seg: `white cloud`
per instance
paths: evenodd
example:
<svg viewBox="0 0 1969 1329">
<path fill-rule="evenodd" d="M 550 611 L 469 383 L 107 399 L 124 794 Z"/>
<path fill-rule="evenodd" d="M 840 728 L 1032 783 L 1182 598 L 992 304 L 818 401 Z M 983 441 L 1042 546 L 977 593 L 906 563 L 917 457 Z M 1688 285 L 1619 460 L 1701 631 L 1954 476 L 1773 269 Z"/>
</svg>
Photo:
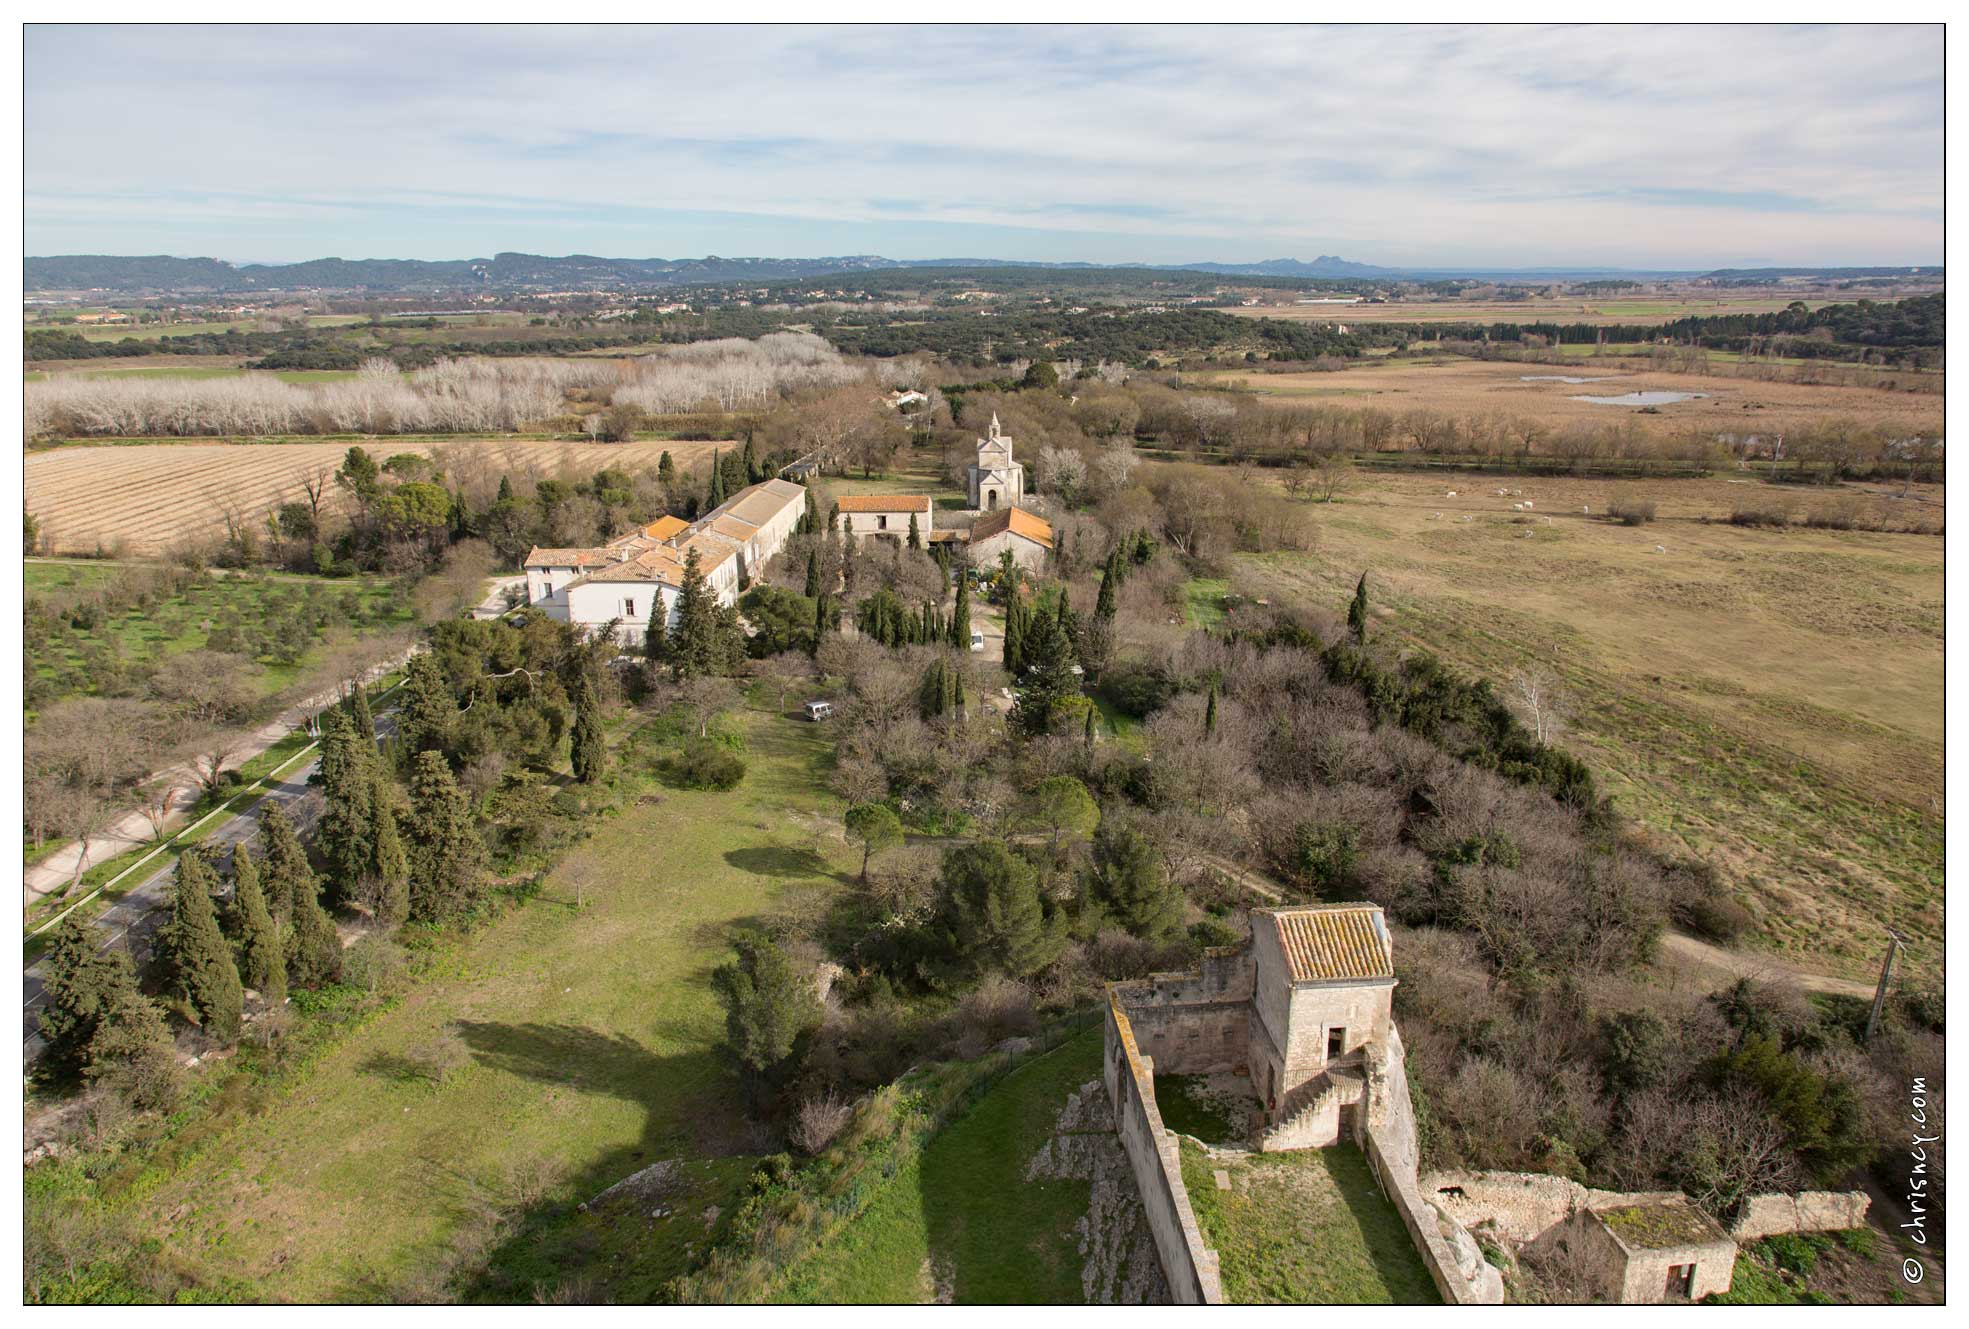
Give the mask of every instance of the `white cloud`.
<svg viewBox="0 0 1969 1329">
<path fill-rule="evenodd" d="M 128 236 L 115 249 L 141 253 L 148 222 L 172 236 L 239 197 L 241 221 L 281 231 L 288 258 L 327 252 L 450 255 L 434 209 L 646 211 L 672 253 L 717 249 L 715 228 L 661 220 L 663 213 L 731 213 L 865 225 L 899 257 L 943 254 L 935 223 L 1035 231 L 1029 251 L 1062 258 L 1170 258 L 1155 246 L 1181 236 L 1185 258 L 1240 258 L 1336 252 L 1373 261 L 1701 265 L 1753 254 L 1797 262 L 1938 261 L 1941 247 L 1941 39 L 1939 27 L 1171 28 L 29 28 L 26 45 L 28 229 L 34 253 L 78 249 L 63 236 Z M 1088 252 L 1088 231 L 1110 236 L 1112 252 Z M 884 199 L 920 205 L 905 221 Z"/>
</svg>

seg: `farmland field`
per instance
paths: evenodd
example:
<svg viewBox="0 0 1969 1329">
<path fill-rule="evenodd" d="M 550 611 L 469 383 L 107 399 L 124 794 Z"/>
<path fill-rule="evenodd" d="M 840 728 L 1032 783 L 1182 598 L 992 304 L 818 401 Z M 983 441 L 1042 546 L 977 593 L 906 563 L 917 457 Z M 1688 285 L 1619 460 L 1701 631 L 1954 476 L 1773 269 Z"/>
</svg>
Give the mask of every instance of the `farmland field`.
<svg viewBox="0 0 1969 1329">
<path fill-rule="evenodd" d="M 1316 507 L 1316 552 L 1237 556 L 1232 585 L 1243 592 L 1338 610 L 1365 569 L 1381 632 L 1433 651 L 1502 685 L 1512 670 L 1537 660 L 1558 674 L 1577 711 L 1565 743 L 1593 766 L 1609 792 L 1664 847 L 1709 855 L 1753 912 L 1763 945 L 1820 970 L 1863 979 L 1878 962 L 1883 924 L 1898 927 L 1931 960 L 1942 933 L 1943 543 L 1939 536 L 1728 525 L 1735 504 L 1790 505 L 1799 516 L 1846 496 L 1907 522 L 1909 507 L 1940 520 L 1942 489 L 1919 486 L 1903 501 L 1892 486 L 1817 490 L 1770 486 L 1742 477 L 1622 482 L 1622 490 L 1657 501 L 1659 520 L 1633 529 L 1604 520 L 1609 481 L 1365 475 L 1342 503 Z"/>
<path fill-rule="evenodd" d="M 1610 325 L 1649 325 L 1682 318 L 1779 312 L 1793 301 L 1783 293 L 1734 296 L 1655 295 L 1630 298 L 1533 298 L 1522 300 L 1399 300 L 1381 304 L 1251 306 L 1226 311 L 1248 316 L 1313 321 L 1376 322 L 1580 322 Z M 1835 302 L 1827 299 L 1806 299 L 1801 302 L 1814 309 Z"/>
<path fill-rule="evenodd" d="M 101 679 L 100 657 L 140 666 L 153 664 L 171 655 L 212 646 L 215 633 L 239 638 L 293 618 L 311 598 L 331 602 L 331 632 L 366 631 L 412 626 L 414 614 L 380 578 L 328 579 L 277 574 L 239 575 L 206 574 L 182 591 L 114 612 L 88 614 L 89 593 L 114 581 L 124 570 L 124 564 L 29 561 L 24 568 L 26 596 L 71 610 L 50 635 L 27 640 L 27 664 L 37 681 L 35 705 L 98 692 Z M 244 640 L 245 651 L 265 667 L 251 681 L 260 694 L 276 692 L 296 681 L 307 670 L 309 651 L 284 660 L 276 652 L 254 653 Z M 309 633 L 294 640 L 316 645 L 322 634 Z"/>
<path fill-rule="evenodd" d="M 247 318 L 230 320 L 131 325 L 91 325 L 55 322 L 30 323 L 26 325 L 28 331 L 43 330 L 71 332 L 89 341 L 112 342 L 126 339 L 153 340 L 165 337 L 222 335 L 231 329 L 246 332 L 274 328 L 277 321 L 271 318 Z M 365 315 L 309 315 L 306 320 L 311 328 L 339 327 L 368 322 Z"/>
<path fill-rule="evenodd" d="M 1727 376 L 1728 361 L 1718 357 L 1719 372 L 1697 375 L 1619 365 L 1584 364 L 1577 369 L 1527 362 L 1482 361 L 1455 357 L 1400 358 L 1369 361 L 1340 371 L 1267 374 L 1230 371 L 1193 376 L 1199 382 L 1246 388 L 1279 405 L 1329 404 L 1399 411 L 1418 409 L 1453 415 L 1535 419 L 1549 426 L 1630 426 L 1661 435 L 1700 431 L 1764 434 L 1798 428 L 1826 418 L 1843 416 L 1913 434 L 1940 435 L 1944 408 L 1940 395 L 1855 387 L 1769 382 Z M 1701 398 L 1659 406 L 1655 413 L 1573 400 L 1579 396 L 1662 390 L 1709 394 Z M 1524 380 L 1558 374 L 1607 379 L 1585 384 Z"/>
<path fill-rule="evenodd" d="M 429 455 L 440 450 L 484 457 L 502 469 L 553 474 L 565 469 L 586 473 L 608 466 L 655 467 L 666 450 L 684 471 L 730 443 L 649 440 L 622 444 L 487 438 L 381 438 L 329 442 L 257 443 L 154 443 L 71 446 L 30 453 L 24 463 L 26 508 L 40 520 L 54 552 L 160 554 L 189 538 L 206 538 L 221 528 L 221 506 L 231 504 L 250 516 L 302 494 L 302 481 L 325 467 L 332 472 L 352 445 L 363 446 L 379 459 L 402 452 Z"/>
</svg>

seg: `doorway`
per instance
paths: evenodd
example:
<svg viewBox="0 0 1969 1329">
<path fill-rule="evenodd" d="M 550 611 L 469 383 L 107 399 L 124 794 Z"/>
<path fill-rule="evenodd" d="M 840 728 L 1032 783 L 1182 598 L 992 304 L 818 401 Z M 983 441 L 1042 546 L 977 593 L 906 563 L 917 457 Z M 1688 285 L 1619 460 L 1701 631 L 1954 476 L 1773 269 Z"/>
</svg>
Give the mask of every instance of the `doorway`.
<svg viewBox="0 0 1969 1329">
<path fill-rule="evenodd" d="M 1695 1265 L 1691 1264 L 1671 1265 L 1668 1270 L 1666 1284 L 1667 1297 L 1671 1300 L 1687 1301 L 1691 1299 Z"/>
<path fill-rule="evenodd" d="M 1343 1055 L 1345 1049 L 1346 1029 L 1343 1027 L 1330 1029 L 1328 1036 L 1326 1058 L 1329 1062 L 1337 1059 Z"/>
</svg>

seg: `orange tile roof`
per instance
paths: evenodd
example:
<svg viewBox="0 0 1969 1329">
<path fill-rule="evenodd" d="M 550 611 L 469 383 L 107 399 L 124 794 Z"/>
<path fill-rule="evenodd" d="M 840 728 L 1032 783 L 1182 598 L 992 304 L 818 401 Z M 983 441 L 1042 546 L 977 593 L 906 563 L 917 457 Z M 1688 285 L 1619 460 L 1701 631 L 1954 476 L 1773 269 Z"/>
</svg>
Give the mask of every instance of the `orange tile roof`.
<svg viewBox="0 0 1969 1329">
<path fill-rule="evenodd" d="M 1328 906 L 1312 906 L 1269 911 L 1293 981 L 1372 980 L 1393 979 L 1391 944 L 1381 909 L 1371 905 L 1347 904 Z"/>
<path fill-rule="evenodd" d="M 882 513 L 905 512 L 927 513 L 931 512 L 931 499 L 926 495 L 856 495 L 838 498 L 839 510 L 846 513 Z"/>
<path fill-rule="evenodd" d="M 655 540 L 666 540 L 687 528 L 688 523 L 679 518 L 667 514 L 642 527 L 642 534 Z"/>
<path fill-rule="evenodd" d="M 565 548 L 535 547 L 522 564 L 526 567 L 592 567 L 605 565 L 610 561 L 606 553 L 601 550 L 592 548 Z"/>
<path fill-rule="evenodd" d="M 1053 534 L 1050 525 L 1043 519 L 1021 508 L 1011 507 L 988 513 L 973 524 L 970 538 L 974 542 L 990 538 L 1008 530 L 1049 549 L 1053 547 Z"/>
<path fill-rule="evenodd" d="M 587 574 L 570 583 L 570 587 L 590 584 L 658 582 L 680 587 L 682 579 L 682 565 L 674 551 L 664 546 L 646 551 L 637 557 Z"/>
</svg>

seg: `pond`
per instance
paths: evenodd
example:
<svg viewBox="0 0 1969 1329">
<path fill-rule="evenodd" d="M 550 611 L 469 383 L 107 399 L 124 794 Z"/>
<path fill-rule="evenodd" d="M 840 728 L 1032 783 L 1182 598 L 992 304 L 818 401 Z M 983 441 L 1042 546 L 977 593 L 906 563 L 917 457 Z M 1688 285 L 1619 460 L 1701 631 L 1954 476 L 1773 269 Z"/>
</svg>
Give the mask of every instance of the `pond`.
<svg viewBox="0 0 1969 1329">
<path fill-rule="evenodd" d="M 1637 407 L 1656 406 L 1709 397 L 1707 393 L 1658 390 L 1646 391 L 1637 391 L 1614 396 L 1575 395 L 1571 399 L 1593 404 Z"/>
</svg>

